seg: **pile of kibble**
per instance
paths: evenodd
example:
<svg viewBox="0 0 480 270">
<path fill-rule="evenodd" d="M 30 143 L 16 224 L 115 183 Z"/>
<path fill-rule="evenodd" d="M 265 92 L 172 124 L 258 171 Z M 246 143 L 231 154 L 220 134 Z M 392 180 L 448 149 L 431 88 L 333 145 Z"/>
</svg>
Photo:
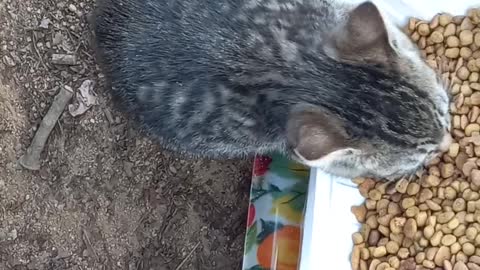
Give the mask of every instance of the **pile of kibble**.
<svg viewBox="0 0 480 270">
<path fill-rule="evenodd" d="M 424 172 L 418 174 L 418 179 L 411 181 L 404 180 L 394 183 L 377 182 L 370 179 L 354 179 L 361 193 L 366 199 L 364 205 L 352 207 L 352 211 L 362 226 L 361 230 L 353 235 L 354 249 L 352 253 L 352 270 L 390 270 L 394 269 L 413 270 L 429 269 L 464 270 L 480 270 L 480 78 L 480 9 L 472 9 L 464 16 L 453 16 L 446 14 L 439 14 L 430 21 L 423 21 L 412 18 L 406 27 L 406 31 L 421 50 L 428 64 L 441 73 L 445 83 L 449 85 L 452 96 L 450 111 L 452 118 L 452 134 L 454 141 L 448 152 L 432 162 Z"/>
</svg>

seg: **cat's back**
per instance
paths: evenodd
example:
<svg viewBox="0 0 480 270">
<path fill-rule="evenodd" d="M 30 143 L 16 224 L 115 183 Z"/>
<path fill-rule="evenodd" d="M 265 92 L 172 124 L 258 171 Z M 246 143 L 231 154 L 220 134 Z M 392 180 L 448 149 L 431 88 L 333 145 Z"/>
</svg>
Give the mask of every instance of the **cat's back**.
<svg viewBox="0 0 480 270">
<path fill-rule="evenodd" d="M 302 0 L 184 0 L 180 1 L 170 0 L 100 0 L 96 13 L 95 30 L 98 48 L 103 54 L 107 65 L 136 65 L 145 67 L 149 63 L 166 66 L 171 73 L 173 65 L 185 63 L 211 66 L 222 63 L 235 69 L 235 62 L 253 65 L 259 64 L 263 61 L 275 63 L 284 60 L 281 55 L 275 55 L 275 50 L 281 50 L 284 44 L 290 42 L 307 49 L 312 49 L 322 40 L 322 33 L 338 24 L 343 19 L 346 8 L 334 1 Z"/>
</svg>

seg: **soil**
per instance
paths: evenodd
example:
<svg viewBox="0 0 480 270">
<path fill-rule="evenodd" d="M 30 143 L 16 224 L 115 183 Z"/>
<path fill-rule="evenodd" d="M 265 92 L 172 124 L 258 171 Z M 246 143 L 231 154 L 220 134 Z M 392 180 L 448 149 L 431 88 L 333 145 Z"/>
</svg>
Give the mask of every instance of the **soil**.
<svg viewBox="0 0 480 270">
<path fill-rule="evenodd" d="M 141 131 L 134 122 L 114 106 L 93 53 L 91 28 L 87 19 L 94 6 L 94 0 L 67 1 L 63 0 L 0 0 L 0 269 L 70 269 L 74 270 L 101 269 L 166 269 L 240 269 L 241 265 L 250 180 L 251 161 L 223 161 L 189 160 L 164 150 Z M 96 104 L 80 116 L 73 117 L 66 108 L 53 130 L 42 154 L 42 165 L 40 171 L 28 171 L 19 165 L 18 160 L 28 147 L 41 121 L 59 90 L 66 85 L 77 91 L 84 80 L 94 80 L 94 91 L 97 97 Z M 76 56 L 75 63 L 61 65 L 52 63 L 52 54 L 67 54 Z"/>
</svg>

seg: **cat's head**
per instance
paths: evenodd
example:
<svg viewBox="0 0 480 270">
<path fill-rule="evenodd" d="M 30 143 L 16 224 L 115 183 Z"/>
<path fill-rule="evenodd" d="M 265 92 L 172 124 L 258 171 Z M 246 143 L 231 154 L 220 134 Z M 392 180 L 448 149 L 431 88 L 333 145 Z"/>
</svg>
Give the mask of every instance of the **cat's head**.
<svg viewBox="0 0 480 270">
<path fill-rule="evenodd" d="M 393 179 L 413 173 L 438 154 L 448 149 L 451 142 L 450 129 L 449 100 L 448 91 L 437 74 L 423 60 L 418 49 L 402 31 L 382 14 L 372 2 L 365 2 L 352 10 L 345 19 L 345 23 L 333 31 L 325 43 L 323 49 L 330 59 L 337 62 L 339 67 L 355 76 L 356 86 L 349 85 L 344 89 L 338 88 L 338 97 L 350 97 L 349 100 L 330 100 L 332 106 L 299 106 L 291 112 L 287 128 L 289 143 L 298 160 L 307 165 L 320 168 L 332 174 L 347 177 L 358 177 L 363 176 Z"/>
</svg>

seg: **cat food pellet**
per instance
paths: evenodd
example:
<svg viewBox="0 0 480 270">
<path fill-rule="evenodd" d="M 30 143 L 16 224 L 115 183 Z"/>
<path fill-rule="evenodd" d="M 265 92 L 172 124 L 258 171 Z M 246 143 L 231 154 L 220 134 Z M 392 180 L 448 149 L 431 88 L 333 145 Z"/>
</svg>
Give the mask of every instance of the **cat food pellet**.
<svg viewBox="0 0 480 270">
<path fill-rule="evenodd" d="M 469 261 L 478 265 L 480 265 L 480 256 L 476 256 L 478 255 L 474 256 L 473 256 L 469 258 Z"/>
<path fill-rule="evenodd" d="M 462 47 L 460 50 L 459 54 L 462 58 L 466 59 L 470 58 L 472 54 L 472 50 L 468 47 Z"/>
<path fill-rule="evenodd" d="M 446 37 L 450 36 L 455 35 L 456 29 L 456 25 L 453 23 L 449 23 L 445 28 L 444 32 L 444 36 Z"/>
<path fill-rule="evenodd" d="M 447 26 L 452 20 L 453 19 L 451 15 L 447 14 L 441 14 L 439 17 L 439 25 L 442 26 Z"/>
<path fill-rule="evenodd" d="M 474 36 L 474 42 L 476 46 L 480 47 L 480 32 L 476 32 Z"/>
<path fill-rule="evenodd" d="M 472 263 L 468 262 L 470 263 L 467 263 L 467 267 L 471 270 L 480 270 L 480 266 L 476 264 Z"/>
<path fill-rule="evenodd" d="M 403 179 L 402 179 L 396 183 L 395 187 L 396 191 L 403 194 L 407 192 L 407 190 L 409 183 L 407 180 Z"/>
<path fill-rule="evenodd" d="M 461 247 L 460 243 L 456 242 L 450 247 L 450 249 L 452 254 L 456 254 L 460 251 L 462 247 Z"/>
<path fill-rule="evenodd" d="M 381 199 L 382 195 L 380 191 L 376 189 L 372 189 L 370 192 L 369 190 L 368 197 L 371 199 L 375 201 L 379 201 Z"/>
<path fill-rule="evenodd" d="M 440 245 L 442 237 L 443 237 L 443 235 L 442 231 L 438 231 L 434 233 L 430 240 L 430 244 L 434 247 L 436 247 Z"/>
<path fill-rule="evenodd" d="M 435 265 L 438 266 L 443 266 L 445 260 L 450 260 L 451 258 L 451 253 L 450 248 L 446 247 L 447 246 L 444 246 L 440 247 L 436 254 L 434 258 Z"/>
<path fill-rule="evenodd" d="M 415 205 L 415 203 L 416 203 L 414 198 L 406 198 L 402 201 L 402 205 L 401 205 L 403 209 L 407 209 Z"/>
<path fill-rule="evenodd" d="M 470 72 L 467 67 L 463 66 L 458 69 L 457 74 L 458 78 L 462 80 L 467 80 L 470 74 Z"/>
<path fill-rule="evenodd" d="M 408 24 L 407 29 L 411 32 L 413 32 L 414 31 L 416 27 L 417 21 L 415 18 L 410 18 Z"/>
<path fill-rule="evenodd" d="M 450 157 L 454 158 L 458 155 L 460 147 L 458 143 L 452 143 L 449 148 L 449 149 L 448 153 Z M 478 96 L 478 100 L 480 103 L 480 93 Z"/>
<path fill-rule="evenodd" d="M 457 261 L 454 266 L 453 269 L 456 270 L 469 270 L 465 263 L 461 261 Z"/>
<path fill-rule="evenodd" d="M 467 68 L 472 72 L 477 72 L 479 71 L 479 67 L 477 67 L 476 62 L 476 60 L 475 59 L 472 59 L 468 60 L 467 64 Z"/>
<path fill-rule="evenodd" d="M 408 195 L 412 196 L 417 194 L 418 193 L 420 189 L 420 185 L 419 184 L 414 182 L 410 182 L 407 188 L 407 191 Z"/>
<path fill-rule="evenodd" d="M 445 50 L 445 56 L 449 58 L 454 59 L 458 58 L 460 54 L 460 49 L 456 47 L 452 48 L 449 48 Z"/>
<path fill-rule="evenodd" d="M 460 26 L 460 30 L 470 30 L 474 29 L 474 26 L 471 21 L 467 16 L 466 18 L 464 18 Z"/>
<path fill-rule="evenodd" d="M 453 245 L 457 240 L 457 238 L 453 235 L 450 234 L 448 235 L 443 236 L 442 241 L 441 239 L 441 244 L 444 246 L 449 247 Z"/>
<path fill-rule="evenodd" d="M 400 248 L 399 244 L 397 242 L 393 241 L 389 241 L 386 245 L 386 249 L 388 253 L 393 255 L 397 254 L 397 253 Z"/>
<path fill-rule="evenodd" d="M 376 258 L 379 258 L 385 256 L 387 253 L 386 247 L 385 246 L 381 246 L 376 248 L 375 248 L 372 255 Z"/>
<path fill-rule="evenodd" d="M 351 256 L 352 270 L 359 270 L 360 268 L 360 256 L 362 247 L 358 245 L 356 246 L 355 246 Z"/>
<path fill-rule="evenodd" d="M 461 31 L 459 37 L 461 46 L 467 46 L 473 43 L 473 33 L 469 30 L 465 30 Z"/>
<path fill-rule="evenodd" d="M 472 94 L 470 98 L 471 98 L 471 101 L 472 105 L 480 105 L 480 92 L 476 92 Z"/>
<path fill-rule="evenodd" d="M 441 175 L 443 178 L 447 178 L 452 176 L 454 173 L 454 168 L 453 164 L 449 163 L 445 164 L 443 164 L 440 166 L 441 170 Z"/>
<path fill-rule="evenodd" d="M 480 124 L 476 123 L 474 123 L 467 125 L 465 128 L 465 134 L 466 136 L 470 136 L 474 133 L 472 132 L 479 132 L 480 130 Z"/>
<path fill-rule="evenodd" d="M 418 25 L 417 28 L 418 33 L 422 36 L 428 36 L 430 33 L 430 29 L 429 25 L 425 23 L 422 23 Z"/>
<path fill-rule="evenodd" d="M 463 253 L 468 256 L 471 256 L 475 254 L 475 246 L 472 244 L 468 242 L 463 244 L 462 249 Z"/>
<path fill-rule="evenodd" d="M 446 43 L 447 47 L 453 48 L 461 46 L 460 45 L 460 41 L 458 37 L 454 36 L 450 36 L 446 39 Z"/>
<path fill-rule="evenodd" d="M 367 208 L 363 205 L 359 206 L 353 206 L 351 209 L 352 213 L 354 214 L 358 222 L 365 222 L 367 212 Z"/>
<path fill-rule="evenodd" d="M 480 170 L 474 169 L 473 169 L 470 174 L 471 175 L 471 179 L 473 184 L 480 187 Z M 480 210 L 479 208 L 478 210 Z"/>
<path fill-rule="evenodd" d="M 354 244 L 358 245 L 363 243 L 364 241 L 362 234 L 358 233 L 354 233 L 352 237 Z"/>
<path fill-rule="evenodd" d="M 444 40 L 443 34 L 438 31 L 434 31 L 430 36 L 430 41 L 435 44 L 440 43 L 442 43 Z"/>
<path fill-rule="evenodd" d="M 435 263 L 432 261 L 426 260 L 422 262 L 422 264 L 425 268 L 430 269 L 434 269 L 435 267 Z"/>
</svg>

